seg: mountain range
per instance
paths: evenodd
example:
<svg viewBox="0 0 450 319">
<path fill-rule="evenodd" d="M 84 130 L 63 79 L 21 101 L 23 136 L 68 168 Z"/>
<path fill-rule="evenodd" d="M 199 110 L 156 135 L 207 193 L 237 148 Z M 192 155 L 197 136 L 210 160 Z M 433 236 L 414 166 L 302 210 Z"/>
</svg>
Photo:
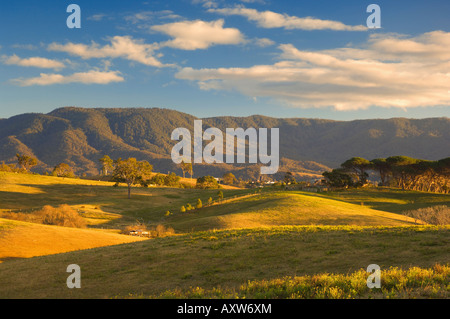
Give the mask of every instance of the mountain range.
<svg viewBox="0 0 450 319">
<path fill-rule="evenodd" d="M 170 171 L 181 175 L 181 169 L 174 164 L 170 157 L 172 148 L 177 142 L 171 140 L 171 133 L 176 128 L 186 128 L 193 132 L 194 121 L 197 117 L 173 110 L 157 108 L 94 108 L 62 107 L 47 114 L 35 113 L 22 114 L 6 119 L 0 119 L 0 162 L 17 163 L 16 153 L 24 154 L 38 158 L 39 165 L 33 169 L 39 172 L 51 171 L 53 167 L 62 162 L 69 164 L 78 175 L 98 175 L 100 171 L 99 159 L 104 155 L 109 155 L 112 159 L 133 157 L 151 162 L 156 172 L 166 173 Z M 233 117 L 227 116 L 203 118 L 203 128 L 216 127 L 225 132 L 225 128 L 279 128 L 280 136 L 280 172 L 275 176 L 278 180 L 287 171 L 295 172 L 296 177 L 306 180 L 319 177 L 322 172 L 337 167 L 347 159 L 357 156 L 370 159 L 401 155 L 430 160 L 435 160 L 450 157 L 450 119 L 446 117 L 419 119 L 396 118 L 344 121 L 298 118 L 277 118 L 256 115 L 247 117 Z M 248 164 L 194 164 L 194 177 L 209 175 L 220 177 L 229 170 L 242 179 L 258 178 L 260 166 Z"/>
</svg>

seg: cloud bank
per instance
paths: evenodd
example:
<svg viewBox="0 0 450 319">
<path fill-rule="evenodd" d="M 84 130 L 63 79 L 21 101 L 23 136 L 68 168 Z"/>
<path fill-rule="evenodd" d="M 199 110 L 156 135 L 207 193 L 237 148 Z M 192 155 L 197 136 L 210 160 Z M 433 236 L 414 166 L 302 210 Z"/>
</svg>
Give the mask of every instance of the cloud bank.
<svg viewBox="0 0 450 319">
<path fill-rule="evenodd" d="M 348 110 L 363 109 L 373 106 L 405 108 L 423 106 L 450 105 L 450 53 L 448 49 L 450 41 L 450 33 L 435 31 L 408 38 L 398 35 L 372 35 L 366 44 L 360 47 L 317 51 L 306 51 L 297 49 L 291 44 L 283 44 L 278 47 L 281 52 L 276 63 L 269 65 L 257 65 L 246 68 L 219 68 L 197 69 L 186 67 L 176 74 L 176 78 L 197 82 L 202 90 L 234 90 L 250 97 L 263 97 L 275 99 L 294 107 L 333 107 L 338 110 Z"/>
<path fill-rule="evenodd" d="M 282 14 L 271 11 L 258 11 L 255 9 L 246 8 L 242 6 L 238 6 L 233 8 L 212 8 L 208 9 L 208 12 L 221 14 L 224 15 L 236 15 L 245 17 L 250 21 L 256 22 L 259 27 L 266 28 L 282 28 L 290 30 L 296 29 L 307 30 L 324 30 L 347 31 L 366 31 L 367 27 L 362 25 L 354 26 L 350 26 L 338 21 L 326 20 L 310 17 L 302 17 L 290 16 L 286 14 Z"/>
</svg>

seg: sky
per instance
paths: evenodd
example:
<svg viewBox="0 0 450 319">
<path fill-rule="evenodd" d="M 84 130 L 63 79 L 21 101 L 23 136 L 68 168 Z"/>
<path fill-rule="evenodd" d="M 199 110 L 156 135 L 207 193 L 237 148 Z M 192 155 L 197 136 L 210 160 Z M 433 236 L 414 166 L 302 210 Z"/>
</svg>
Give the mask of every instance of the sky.
<svg viewBox="0 0 450 319">
<path fill-rule="evenodd" d="M 321 0 L 255 0 L 93 1 L 82 0 L 62 1 L 3 1 L 0 5 L 0 119 L 24 113 L 46 113 L 63 106 L 92 107 L 153 107 L 173 109 L 200 117 L 262 115 L 283 118 L 318 118 L 342 120 L 401 117 L 418 118 L 450 116 L 450 1 Z M 378 4 L 381 13 L 380 28 L 368 28 L 367 19 L 373 13 L 366 10 L 370 4 Z M 71 3 L 80 7 L 80 28 L 69 28 L 67 22 L 73 11 L 66 12 Z"/>
</svg>

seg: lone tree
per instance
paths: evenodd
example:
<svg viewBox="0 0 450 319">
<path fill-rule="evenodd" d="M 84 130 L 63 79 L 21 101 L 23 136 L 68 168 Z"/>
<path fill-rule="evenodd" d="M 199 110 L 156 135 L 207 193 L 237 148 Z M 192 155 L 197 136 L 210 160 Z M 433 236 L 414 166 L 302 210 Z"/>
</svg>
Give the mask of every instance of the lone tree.
<svg viewBox="0 0 450 319">
<path fill-rule="evenodd" d="M 193 167 L 192 163 L 187 163 L 187 172 L 189 173 L 191 180 L 192 178 L 194 173 L 193 171 Z"/>
<path fill-rule="evenodd" d="M 66 177 L 71 178 L 75 176 L 75 175 L 72 169 L 68 164 L 64 163 L 61 163 L 56 166 L 55 167 L 52 173 L 53 176 L 62 177 Z"/>
<path fill-rule="evenodd" d="M 114 161 L 107 155 L 105 155 L 98 161 L 101 163 L 102 167 L 102 175 L 107 176 L 109 171 L 113 170 L 113 165 Z"/>
<path fill-rule="evenodd" d="M 147 186 L 150 179 L 150 175 L 153 169 L 152 165 L 145 161 L 137 161 L 136 158 L 129 158 L 125 160 L 119 159 L 115 161 L 115 166 L 112 179 L 116 184 L 121 183 L 126 183 L 128 187 L 128 198 L 131 199 L 131 187 L 135 184 L 139 184 L 143 186 Z"/>
<path fill-rule="evenodd" d="M 191 176 L 192 179 L 193 171 L 192 163 L 185 162 L 184 159 L 179 165 L 181 169 L 183 174 L 183 178 L 185 178 L 185 173 L 188 172 Z"/>
<path fill-rule="evenodd" d="M 37 165 L 37 159 L 33 157 L 25 155 L 21 155 L 17 153 L 16 155 L 18 162 L 19 165 L 26 171 L 28 171 L 33 167 Z"/>
</svg>

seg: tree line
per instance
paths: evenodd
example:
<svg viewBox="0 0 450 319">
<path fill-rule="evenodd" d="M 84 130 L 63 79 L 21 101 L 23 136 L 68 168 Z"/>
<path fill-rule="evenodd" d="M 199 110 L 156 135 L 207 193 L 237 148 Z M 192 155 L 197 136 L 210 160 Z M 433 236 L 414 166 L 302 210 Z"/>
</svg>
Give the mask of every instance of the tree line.
<svg viewBox="0 0 450 319">
<path fill-rule="evenodd" d="M 13 164 L 5 164 L 5 162 L 0 163 L 0 171 L 10 172 L 25 173 L 32 173 L 31 169 L 39 164 L 37 158 L 23 154 L 16 153 L 17 165 Z M 64 163 L 60 163 L 54 167 L 51 172 L 45 172 L 44 176 L 45 175 L 50 175 L 60 177 L 66 177 L 71 178 L 76 177 L 74 173 L 72 168 L 68 164 Z"/>
<path fill-rule="evenodd" d="M 334 169 L 330 172 L 323 172 L 324 179 L 323 182 L 327 185 L 333 187 L 357 187 L 367 185 L 370 172 L 379 178 L 379 186 L 388 186 L 400 188 L 404 190 L 426 191 L 428 192 L 449 193 L 450 189 L 450 157 L 435 161 L 418 159 L 405 156 L 392 156 L 385 158 L 380 158 L 369 160 L 359 157 L 353 157 L 341 164 L 341 167 Z"/>
</svg>

